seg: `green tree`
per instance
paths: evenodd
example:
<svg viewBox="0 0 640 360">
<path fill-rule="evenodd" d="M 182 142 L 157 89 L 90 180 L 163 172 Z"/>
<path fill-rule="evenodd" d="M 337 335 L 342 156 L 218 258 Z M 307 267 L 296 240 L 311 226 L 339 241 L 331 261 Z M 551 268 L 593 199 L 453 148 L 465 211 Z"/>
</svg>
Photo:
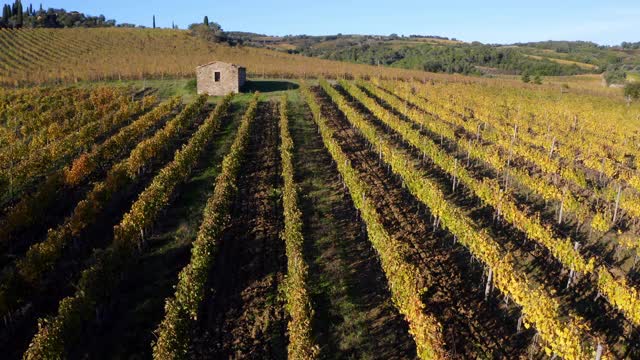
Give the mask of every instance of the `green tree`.
<svg viewBox="0 0 640 360">
<path fill-rule="evenodd" d="M 624 84 L 626 77 L 626 72 L 621 68 L 617 66 L 613 65 L 609 65 L 606 71 L 603 75 L 607 85 L 618 84 Z"/>
<path fill-rule="evenodd" d="M 538 85 L 542 84 L 542 79 L 540 75 L 535 75 L 534 79 L 533 80 L 534 83 Z"/>
<path fill-rule="evenodd" d="M 524 83 L 529 83 L 531 80 L 530 76 L 526 71 L 524 74 L 523 72 L 522 78 L 521 78 Z"/>
<path fill-rule="evenodd" d="M 188 29 L 192 32 L 193 35 L 206 39 L 206 40 L 218 43 L 227 41 L 228 39 L 222 28 L 219 23 L 213 22 L 209 22 L 208 26 L 202 23 L 197 23 L 189 25 Z"/>
<path fill-rule="evenodd" d="M 17 3 L 17 17 L 16 26 L 17 28 L 21 28 L 23 25 L 24 20 L 23 15 L 23 7 L 21 1 L 18 0 Z"/>
<path fill-rule="evenodd" d="M 155 15 L 153 15 L 153 29 L 157 28 L 156 27 L 156 22 Z"/>
<path fill-rule="evenodd" d="M 3 7 L 2 20 L 2 24 L 3 26 L 7 26 L 9 25 L 9 21 L 12 15 L 11 13 L 11 9 L 10 5 L 6 4 Z"/>
<path fill-rule="evenodd" d="M 208 27 L 209 25 L 209 21 L 208 16 L 205 16 L 204 19 L 204 25 Z"/>
<path fill-rule="evenodd" d="M 630 82 L 625 85 L 624 90 L 624 94 L 628 99 L 639 100 L 640 98 L 640 82 Z"/>
</svg>

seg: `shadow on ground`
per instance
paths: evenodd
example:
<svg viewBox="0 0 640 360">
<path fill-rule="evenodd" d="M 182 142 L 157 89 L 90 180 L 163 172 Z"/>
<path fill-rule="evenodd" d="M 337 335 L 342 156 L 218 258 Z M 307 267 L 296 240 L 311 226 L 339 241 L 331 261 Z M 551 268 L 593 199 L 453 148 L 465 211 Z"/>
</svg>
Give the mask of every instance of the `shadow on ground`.
<svg viewBox="0 0 640 360">
<path fill-rule="evenodd" d="M 258 91 L 262 93 L 266 93 L 271 92 L 293 90 L 299 88 L 299 85 L 295 83 L 287 81 L 261 80 L 252 80 L 246 82 L 242 89 L 243 92 L 254 92 Z"/>
</svg>

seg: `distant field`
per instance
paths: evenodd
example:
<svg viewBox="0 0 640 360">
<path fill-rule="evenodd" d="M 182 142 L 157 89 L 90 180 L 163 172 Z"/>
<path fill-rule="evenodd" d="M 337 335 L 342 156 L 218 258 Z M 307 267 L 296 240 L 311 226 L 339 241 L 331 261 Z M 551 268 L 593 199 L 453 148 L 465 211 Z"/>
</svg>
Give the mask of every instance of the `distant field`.
<svg viewBox="0 0 640 360">
<path fill-rule="evenodd" d="M 546 89 L 553 88 L 560 92 L 576 92 L 582 94 L 594 95 L 615 98 L 622 102 L 622 89 L 606 86 L 601 75 L 597 74 L 583 74 L 585 75 L 563 76 L 550 76 L 541 78 L 543 83 L 542 87 Z M 492 74 L 493 78 L 503 82 L 508 82 L 509 86 L 524 86 L 520 75 L 513 75 L 501 74 L 498 70 Z"/>
<path fill-rule="evenodd" d="M 287 50 L 295 50 L 297 47 L 295 45 L 288 43 L 278 43 L 274 45 L 271 46 L 279 50 L 289 51 Z"/>
<path fill-rule="evenodd" d="M 547 60 L 566 65 L 576 65 L 581 68 L 589 70 L 593 70 L 597 68 L 597 66 L 592 64 L 583 63 L 569 60 L 561 59 L 550 57 L 546 57 L 534 55 L 524 54 L 524 56 L 534 59 L 539 60 L 547 59 Z"/>
<path fill-rule="evenodd" d="M 362 44 L 365 43 L 370 44 L 374 43 L 379 45 L 383 44 L 392 48 L 397 49 L 408 46 L 411 47 L 426 44 L 433 44 L 448 45 L 462 43 L 459 41 L 434 38 L 401 38 L 392 40 L 388 39 L 382 40 L 374 38 L 365 39 L 365 36 L 359 35 L 346 35 L 317 42 L 310 47 L 317 49 L 336 49 L 345 46 L 352 46 L 356 43 Z M 253 39 L 255 42 L 266 41 L 270 47 L 282 50 L 288 50 L 295 49 L 305 44 L 305 39 L 295 39 L 291 40 L 282 38 L 268 37 L 257 37 Z"/>
<path fill-rule="evenodd" d="M 627 72 L 627 80 L 632 82 L 636 82 L 640 81 L 640 73 L 633 72 L 629 72 L 628 74 Z"/>
<path fill-rule="evenodd" d="M 423 44 L 444 45 L 461 44 L 462 42 L 454 40 L 441 39 L 433 38 L 413 38 L 411 39 L 407 39 L 391 40 L 385 43 L 391 44 L 390 45 L 395 48 L 397 47 L 408 46 L 418 46 Z"/>
</svg>

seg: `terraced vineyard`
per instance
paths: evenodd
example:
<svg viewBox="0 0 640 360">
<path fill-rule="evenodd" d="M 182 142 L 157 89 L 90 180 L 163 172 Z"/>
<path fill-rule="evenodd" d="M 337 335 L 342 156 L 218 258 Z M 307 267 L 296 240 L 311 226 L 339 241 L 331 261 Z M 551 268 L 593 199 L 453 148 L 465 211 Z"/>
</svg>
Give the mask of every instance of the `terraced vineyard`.
<svg viewBox="0 0 640 360">
<path fill-rule="evenodd" d="M 614 99 L 510 88 L 488 84 L 397 81 L 377 79 L 287 83 L 292 90 L 209 98 L 202 96 L 187 104 L 177 97 L 159 100 L 153 89 L 52 87 L 1 91 L 0 96 L 1 277 L 0 290 L 0 345 L 7 359 L 110 358 L 197 359 L 218 358 L 283 359 L 444 359 L 497 358 L 640 359 L 640 231 L 639 110 Z"/>
</svg>

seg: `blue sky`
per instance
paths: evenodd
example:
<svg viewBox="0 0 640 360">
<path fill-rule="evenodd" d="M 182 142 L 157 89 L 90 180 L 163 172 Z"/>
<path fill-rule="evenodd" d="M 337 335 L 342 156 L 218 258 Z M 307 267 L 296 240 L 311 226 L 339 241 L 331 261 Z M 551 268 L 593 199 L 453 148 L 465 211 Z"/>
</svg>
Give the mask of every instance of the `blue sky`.
<svg viewBox="0 0 640 360">
<path fill-rule="evenodd" d="M 93 15 L 104 14 L 108 19 L 150 26 L 152 22 L 152 14 L 156 15 L 158 26 L 171 26 L 172 20 L 182 28 L 193 22 L 202 21 L 203 15 L 208 15 L 210 20 L 219 22 L 225 30 L 249 31 L 275 35 L 298 34 L 316 35 L 341 33 L 346 34 L 415 34 L 447 36 L 467 41 L 479 41 L 487 43 L 506 43 L 549 40 L 588 40 L 603 44 L 618 44 L 623 41 L 640 41 L 640 0 L 581 0 L 494 1 L 488 0 L 480 2 L 468 0 L 450 1 L 388 0 L 348 1 L 330 0 L 305 2 L 286 0 L 265 1 L 249 0 L 220 1 L 192 0 L 168 0 L 146 1 L 124 0 L 55 0 L 49 1 L 43 0 L 43 7 L 62 7 L 68 10 L 77 10 Z"/>
</svg>

